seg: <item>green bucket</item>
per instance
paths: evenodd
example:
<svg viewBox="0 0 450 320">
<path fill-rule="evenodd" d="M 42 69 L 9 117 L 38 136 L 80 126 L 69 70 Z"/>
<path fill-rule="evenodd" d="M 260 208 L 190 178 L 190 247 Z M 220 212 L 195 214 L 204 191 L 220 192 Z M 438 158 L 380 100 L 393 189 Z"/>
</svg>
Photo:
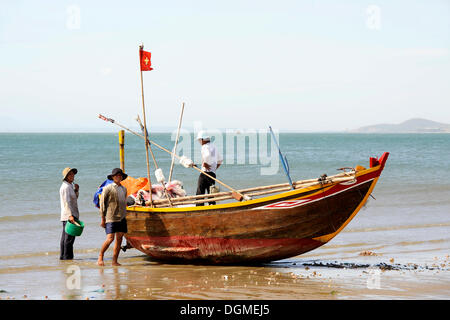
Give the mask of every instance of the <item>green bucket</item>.
<svg viewBox="0 0 450 320">
<path fill-rule="evenodd" d="M 73 224 L 69 221 L 67 221 L 65 228 L 65 232 L 70 235 L 73 236 L 79 236 L 81 235 L 84 228 L 84 224 L 82 221 L 78 220 L 79 221 L 76 221 L 80 226 Z"/>
</svg>

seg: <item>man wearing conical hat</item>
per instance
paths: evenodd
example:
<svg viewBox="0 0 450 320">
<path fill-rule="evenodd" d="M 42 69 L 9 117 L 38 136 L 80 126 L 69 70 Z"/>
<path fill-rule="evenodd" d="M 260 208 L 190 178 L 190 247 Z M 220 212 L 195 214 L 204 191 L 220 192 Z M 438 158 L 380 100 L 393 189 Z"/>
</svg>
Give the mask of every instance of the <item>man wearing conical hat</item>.
<svg viewBox="0 0 450 320">
<path fill-rule="evenodd" d="M 62 171 L 63 181 L 60 190 L 61 218 L 63 229 L 60 244 L 60 260 L 73 260 L 73 245 L 76 237 L 70 235 L 65 232 L 65 227 L 68 220 L 73 223 L 75 219 L 79 220 L 79 214 L 77 202 L 78 197 L 79 193 L 79 188 L 78 184 L 73 184 L 75 177 L 78 171 L 74 168 L 67 167 Z"/>
</svg>

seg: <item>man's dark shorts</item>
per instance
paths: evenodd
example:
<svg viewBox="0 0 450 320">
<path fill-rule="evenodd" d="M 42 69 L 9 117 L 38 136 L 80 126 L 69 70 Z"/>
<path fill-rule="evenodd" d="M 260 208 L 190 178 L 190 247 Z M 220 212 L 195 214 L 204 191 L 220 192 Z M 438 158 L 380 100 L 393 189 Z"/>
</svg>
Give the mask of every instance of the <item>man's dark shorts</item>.
<svg viewBox="0 0 450 320">
<path fill-rule="evenodd" d="M 119 232 L 127 233 L 127 224 L 126 217 L 119 222 L 112 222 L 106 223 L 106 229 L 105 227 L 106 234 L 109 234 Z"/>
</svg>

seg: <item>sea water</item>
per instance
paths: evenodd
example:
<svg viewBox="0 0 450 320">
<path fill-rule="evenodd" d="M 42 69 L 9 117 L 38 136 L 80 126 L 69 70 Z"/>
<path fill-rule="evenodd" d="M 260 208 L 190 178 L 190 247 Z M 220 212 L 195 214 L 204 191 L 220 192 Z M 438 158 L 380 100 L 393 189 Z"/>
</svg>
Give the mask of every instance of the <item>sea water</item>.
<svg viewBox="0 0 450 320">
<path fill-rule="evenodd" d="M 385 151 L 390 153 L 386 166 L 367 204 L 344 230 L 328 244 L 310 253 L 289 260 L 315 258 L 343 261 L 347 259 L 355 259 L 359 252 L 369 250 L 382 252 L 384 256 L 393 255 L 401 256 L 405 263 L 409 261 L 424 265 L 432 262 L 433 258 L 448 255 L 450 246 L 450 134 L 358 134 L 336 133 L 282 133 L 277 136 L 281 150 L 288 160 L 291 180 L 318 178 L 323 174 L 331 175 L 339 173 L 339 168 L 360 166 L 369 167 L 369 157 L 380 157 Z M 80 217 L 86 226 L 82 236 L 75 240 L 75 256 L 94 263 L 105 234 L 100 225 L 98 210 L 92 202 L 94 193 L 112 169 L 119 166 L 118 133 L 1 133 L 0 141 L 0 275 L 6 276 L 10 273 L 26 272 L 40 265 L 45 266 L 53 265 L 59 257 L 59 243 L 62 226 L 60 220 L 59 188 L 62 182 L 62 171 L 66 166 L 79 169 L 74 181 L 81 187 L 78 202 Z M 248 145 L 239 151 L 246 154 L 245 158 L 238 161 L 239 155 L 227 158 L 227 144 L 223 142 L 224 164 L 217 170 L 217 178 L 236 189 L 288 182 L 277 152 L 271 163 L 261 163 L 259 154 Z M 145 148 L 142 139 L 127 133 L 125 140 L 125 171 L 134 178 L 147 176 Z M 195 193 L 199 173 L 192 169 L 187 169 L 175 162 L 173 177 L 182 182 L 189 196 Z M 174 133 L 153 133 L 150 139 L 170 150 L 174 147 Z M 171 160 L 171 156 L 153 146 L 152 150 L 167 179 Z M 192 133 L 191 156 L 195 160 L 199 151 Z M 130 250 L 121 257 L 143 256 L 136 250 Z M 271 174 L 262 174 L 261 168 L 274 166 Z M 150 156 L 151 172 L 155 169 Z M 4 288 L 8 284 L 0 283 Z"/>
</svg>

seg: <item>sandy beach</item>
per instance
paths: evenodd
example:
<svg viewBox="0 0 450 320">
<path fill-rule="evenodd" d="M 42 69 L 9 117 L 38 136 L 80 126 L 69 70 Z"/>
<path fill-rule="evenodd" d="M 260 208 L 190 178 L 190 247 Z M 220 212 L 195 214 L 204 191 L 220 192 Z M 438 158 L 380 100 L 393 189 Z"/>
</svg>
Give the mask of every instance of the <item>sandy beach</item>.
<svg viewBox="0 0 450 320">
<path fill-rule="evenodd" d="M 433 270 L 412 270 L 408 268 L 397 270 L 383 270 L 372 268 L 349 268 L 309 267 L 297 262 L 291 262 L 281 265 L 254 267 L 230 266 L 226 267 L 163 265 L 149 262 L 147 258 L 140 256 L 130 256 L 122 260 L 122 267 L 97 267 L 94 260 L 76 260 L 71 263 L 63 263 L 39 267 L 23 267 L 8 273 L 1 273 L 2 283 L 7 276 L 9 285 L 0 295 L 0 299 L 65 299 L 76 300 L 99 299 L 103 300 L 172 299 L 256 300 L 349 299 L 448 299 L 450 292 L 450 280 L 448 274 L 450 265 L 448 259 L 437 260 L 440 266 Z M 69 289 L 68 282 L 73 271 L 73 265 L 81 269 L 81 289 Z"/>
<path fill-rule="evenodd" d="M 413 246 L 417 248 L 418 243 L 404 243 L 404 252 L 390 253 L 390 246 L 381 246 L 368 250 L 367 244 L 349 242 L 356 231 L 343 232 L 335 242 L 306 255 L 262 265 L 242 266 L 169 265 L 152 262 L 148 257 L 133 249 L 121 254 L 120 259 L 122 266 L 111 267 L 111 250 L 107 251 L 105 268 L 96 265 L 97 249 L 76 250 L 76 260 L 58 262 L 58 252 L 47 252 L 40 254 L 30 254 L 3 256 L 3 260 L 15 261 L 15 267 L 5 267 L 0 269 L 1 299 L 62 300 L 139 300 L 143 299 L 162 300 L 184 299 L 193 300 L 201 299 L 210 300 L 281 300 L 362 299 L 447 299 L 450 295 L 450 259 L 445 250 L 435 250 L 425 259 L 423 253 L 432 250 L 423 250 L 420 260 L 413 257 L 419 253 L 408 250 Z M 436 228 L 449 226 L 429 226 L 430 231 Z M 439 241 L 432 241 L 431 246 L 439 245 Z"/>
</svg>

